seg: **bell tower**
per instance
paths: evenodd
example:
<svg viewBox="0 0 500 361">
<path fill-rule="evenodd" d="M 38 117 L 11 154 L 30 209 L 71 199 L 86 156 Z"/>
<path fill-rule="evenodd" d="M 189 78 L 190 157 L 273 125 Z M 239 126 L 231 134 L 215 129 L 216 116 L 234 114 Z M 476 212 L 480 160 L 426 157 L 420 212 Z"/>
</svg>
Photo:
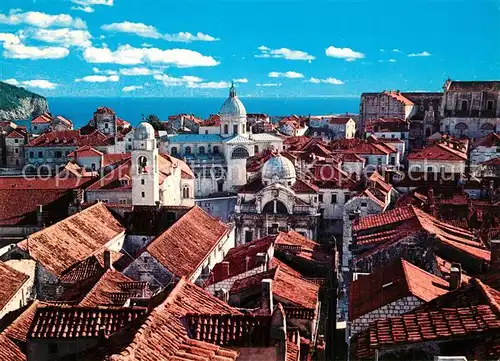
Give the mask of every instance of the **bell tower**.
<svg viewBox="0 0 500 361">
<path fill-rule="evenodd" d="M 159 185 L 158 156 L 158 150 L 156 142 L 154 129 L 151 124 L 142 121 L 135 130 L 134 134 L 133 147 L 131 154 L 132 170 L 131 168 L 132 180 L 132 205 L 146 205 L 153 206 L 160 200 Z"/>
</svg>

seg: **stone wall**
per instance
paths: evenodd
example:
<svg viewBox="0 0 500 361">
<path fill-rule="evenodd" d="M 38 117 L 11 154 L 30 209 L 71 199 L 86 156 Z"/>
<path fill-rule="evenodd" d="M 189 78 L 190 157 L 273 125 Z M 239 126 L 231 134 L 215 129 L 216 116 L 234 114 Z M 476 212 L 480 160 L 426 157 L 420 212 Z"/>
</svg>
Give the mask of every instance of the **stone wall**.
<svg viewBox="0 0 500 361">
<path fill-rule="evenodd" d="M 405 297 L 393 302 L 383 306 L 362 316 L 355 319 L 351 322 L 351 331 L 352 335 L 353 335 L 367 328 L 371 322 L 382 319 L 385 319 L 403 314 L 408 312 L 414 309 L 423 303 L 422 301 L 413 296 L 408 296 L 410 297 Z M 394 287 L 393 285 L 388 287 Z"/>
<path fill-rule="evenodd" d="M 122 273 L 136 281 L 148 282 L 152 290 L 154 290 L 165 287 L 174 280 L 173 274 L 169 271 L 159 262 L 147 252 L 144 252 L 127 267 L 123 271 Z"/>
<path fill-rule="evenodd" d="M 237 280 L 245 278 L 259 273 L 264 272 L 266 267 L 263 265 L 252 269 L 246 272 L 242 273 L 205 287 L 205 290 L 209 292 L 213 295 L 218 291 L 222 289 L 229 291 Z"/>
</svg>

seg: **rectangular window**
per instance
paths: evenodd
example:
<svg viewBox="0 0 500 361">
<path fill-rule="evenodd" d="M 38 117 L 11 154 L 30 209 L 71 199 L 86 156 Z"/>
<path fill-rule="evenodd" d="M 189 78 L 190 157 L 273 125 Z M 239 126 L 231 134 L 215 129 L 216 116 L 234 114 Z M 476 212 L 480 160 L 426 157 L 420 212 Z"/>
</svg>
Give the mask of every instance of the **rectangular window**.
<svg viewBox="0 0 500 361">
<path fill-rule="evenodd" d="M 19 149 L 17 148 L 14 149 L 16 155 L 17 154 L 19 153 Z"/>
<path fill-rule="evenodd" d="M 16 138 L 14 141 L 15 143 L 19 143 L 19 139 Z"/>
<path fill-rule="evenodd" d="M 143 179 L 141 179 L 141 185 L 145 185 L 145 180 Z"/>
<path fill-rule="evenodd" d="M 92 171 L 95 171 L 96 169 L 96 164 L 94 163 L 92 163 L 91 166 Z"/>
<path fill-rule="evenodd" d="M 401 139 L 404 140 L 405 138 L 405 134 L 403 133 L 401 133 Z"/>
<path fill-rule="evenodd" d="M 62 156 L 62 152 L 60 151 L 55 151 L 54 155 L 55 153 L 55 158 L 61 158 Z"/>
<path fill-rule="evenodd" d="M 336 204 L 337 202 L 337 196 L 336 194 L 332 194 L 331 202 L 332 204 Z"/>
<path fill-rule="evenodd" d="M 238 125 L 233 125 L 233 133 L 236 133 L 237 135 L 238 131 Z"/>
<path fill-rule="evenodd" d="M 380 158 L 377 159 L 377 164 L 380 165 L 382 165 L 382 159 Z"/>
<path fill-rule="evenodd" d="M 43 158 L 43 153 L 44 152 L 40 151 L 38 153 L 38 158 Z"/>
<path fill-rule="evenodd" d="M 361 207 L 366 207 L 367 206 L 367 202 L 366 201 L 362 201 L 361 203 Z"/>
<path fill-rule="evenodd" d="M 34 153 L 35 152 L 31 151 L 29 153 L 29 158 L 34 158 Z"/>
<path fill-rule="evenodd" d="M 248 243 L 252 241 L 253 239 L 253 231 L 247 231 L 249 230 L 245 231 L 245 243 Z"/>
<path fill-rule="evenodd" d="M 224 134 L 228 134 L 228 125 L 224 125 Z"/>
<path fill-rule="evenodd" d="M 344 193 L 344 203 L 347 203 L 348 202 L 350 198 L 350 194 L 348 193 Z"/>
<path fill-rule="evenodd" d="M 323 202 L 323 194 L 319 194 L 318 197 L 319 202 Z"/>
<path fill-rule="evenodd" d="M 487 110 L 493 110 L 494 106 L 494 101 L 492 100 L 488 100 L 487 103 Z"/>
<path fill-rule="evenodd" d="M 143 198 L 145 198 L 145 192 L 141 192 L 142 199 Z"/>
</svg>

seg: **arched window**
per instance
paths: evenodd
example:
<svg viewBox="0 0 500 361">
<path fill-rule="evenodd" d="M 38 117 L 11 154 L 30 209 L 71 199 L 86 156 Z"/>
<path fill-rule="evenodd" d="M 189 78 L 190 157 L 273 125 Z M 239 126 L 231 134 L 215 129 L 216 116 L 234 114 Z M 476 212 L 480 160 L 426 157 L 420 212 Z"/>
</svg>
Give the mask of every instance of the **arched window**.
<svg viewBox="0 0 500 361">
<path fill-rule="evenodd" d="M 219 152 L 219 147 L 218 146 L 214 146 L 213 149 L 213 153 L 218 154 Z"/>
<path fill-rule="evenodd" d="M 171 150 L 171 155 L 176 155 L 178 152 L 177 147 L 172 147 Z"/>
<path fill-rule="evenodd" d="M 147 173 L 147 167 L 148 161 L 146 156 L 140 156 L 137 163 L 138 165 L 138 172 L 141 173 Z"/>
<path fill-rule="evenodd" d="M 425 132 L 425 136 L 428 137 L 432 136 L 431 135 L 431 129 L 429 128 L 427 128 Z"/>
<path fill-rule="evenodd" d="M 228 125 L 226 125 L 228 124 L 224 125 L 224 134 L 228 134 Z"/>
<path fill-rule="evenodd" d="M 272 200 L 265 205 L 262 211 L 264 213 L 288 214 L 288 212 L 287 208 L 284 203 L 278 200 Z"/>
<path fill-rule="evenodd" d="M 238 147 L 232 152 L 231 159 L 244 159 L 249 158 L 249 154 L 246 148 L 240 147 Z"/>
<path fill-rule="evenodd" d="M 486 124 L 481 125 L 480 129 L 486 131 L 494 131 L 494 125 L 489 123 L 484 123 Z"/>
<path fill-rule="evenodd" d="M 191 154 L 191 148 L 192 147 L 188 146 L 186 147 L 185 148 L 185 153 L 187 154 Z"/>
<path fill-rule="evenodd" d="M 189 197 L 189 192 L 190 194 L 189 188 L 188 186 L 184 186 L 183 191 L 183 197 L 184 199 L 188 199 Z"/>
<path fill-rule="evenodd" d="M 198 152 L 200 154 L 205 154 L 205 148 L 204 146 L 200 146 Z"/>
<path fill-rule="evenodd" d="M 460 123 L 456 124 L 455 129 L 456 132 L 461 136 L 462 136 L 467 132 L 468 128 L 467 124 L 463 123 Z"/>
</svg>

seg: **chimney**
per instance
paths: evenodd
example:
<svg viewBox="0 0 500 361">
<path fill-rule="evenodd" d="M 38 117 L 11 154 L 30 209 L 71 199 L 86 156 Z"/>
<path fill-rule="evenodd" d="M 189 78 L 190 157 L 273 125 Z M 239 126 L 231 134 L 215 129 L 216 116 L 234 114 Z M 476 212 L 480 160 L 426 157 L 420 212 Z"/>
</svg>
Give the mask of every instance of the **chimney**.
<svg viewBox="0 0 500 361">
<path fill-rule="evenodd" d="M 230 272 L 229 274 L 229 267 L 230 265 L 228 261 L 223 261 L 221 262 L 222 272 L 224 276 L 229 276 Z"/>
<path fill-rule="evenodd" d="M 249 266 L 250 258 L 251 257 L 247 256 L 245 258 L 245 271 L 248 271 L 249 270 Z"/>
<path fill-rule="evenodd" d="M 263 252 L 258 252 L 255 257 L 256 263 L 258 266 L 262 266 L 263 267 L 263 271 L 267 271 L 268 269 L 268 257 L 267 253 Z"/>
<path fill-rule="evenodd" d="M 111 261 L 111 253 L 109 250 L 105 250 L 103 255 L 104 263 L 104 269 L 107 270 L 111 269 L 112 268 Z"/>
<path fill-rule="evenodd" d="M 274 308 L 273 305 L 273 301 L 272 284 L 273 280 L 271 279 L 263 279 L 261 283 L 261 309 L 264 310 L 269 311 L 267 312 L 272 313 Z"/>
<path fill-rule="evenodd" d="M 224 289 L 221 289 L 216 292 L 216 297 L 223 301 L 223 302 L 228 303 L 229 301 L 229 293 L 228 291 Z"/>
<path fill-rule="evenodd" d="M 460 263 L 452 263 L 450 273 L 450 277 L 449 282 L 450 290 L 454 290 L 459 288 L 461 285 L 462 272 L 461 265 Z"/>
<path fill-rule="evenodd" d="M 41 227 L 42 227 L 44 222 L 43 211 L 43 205 L 39 205 L 37 212 L 37 225 Z"/>
<path fill-rule="evenodd" d="M 492 239 L 490 242 L 491 247 L 490 250 L 491 253 L 490 264 L 493 267 L 499 267 L 500 265 L 500 239 Z"/>
</svg>

